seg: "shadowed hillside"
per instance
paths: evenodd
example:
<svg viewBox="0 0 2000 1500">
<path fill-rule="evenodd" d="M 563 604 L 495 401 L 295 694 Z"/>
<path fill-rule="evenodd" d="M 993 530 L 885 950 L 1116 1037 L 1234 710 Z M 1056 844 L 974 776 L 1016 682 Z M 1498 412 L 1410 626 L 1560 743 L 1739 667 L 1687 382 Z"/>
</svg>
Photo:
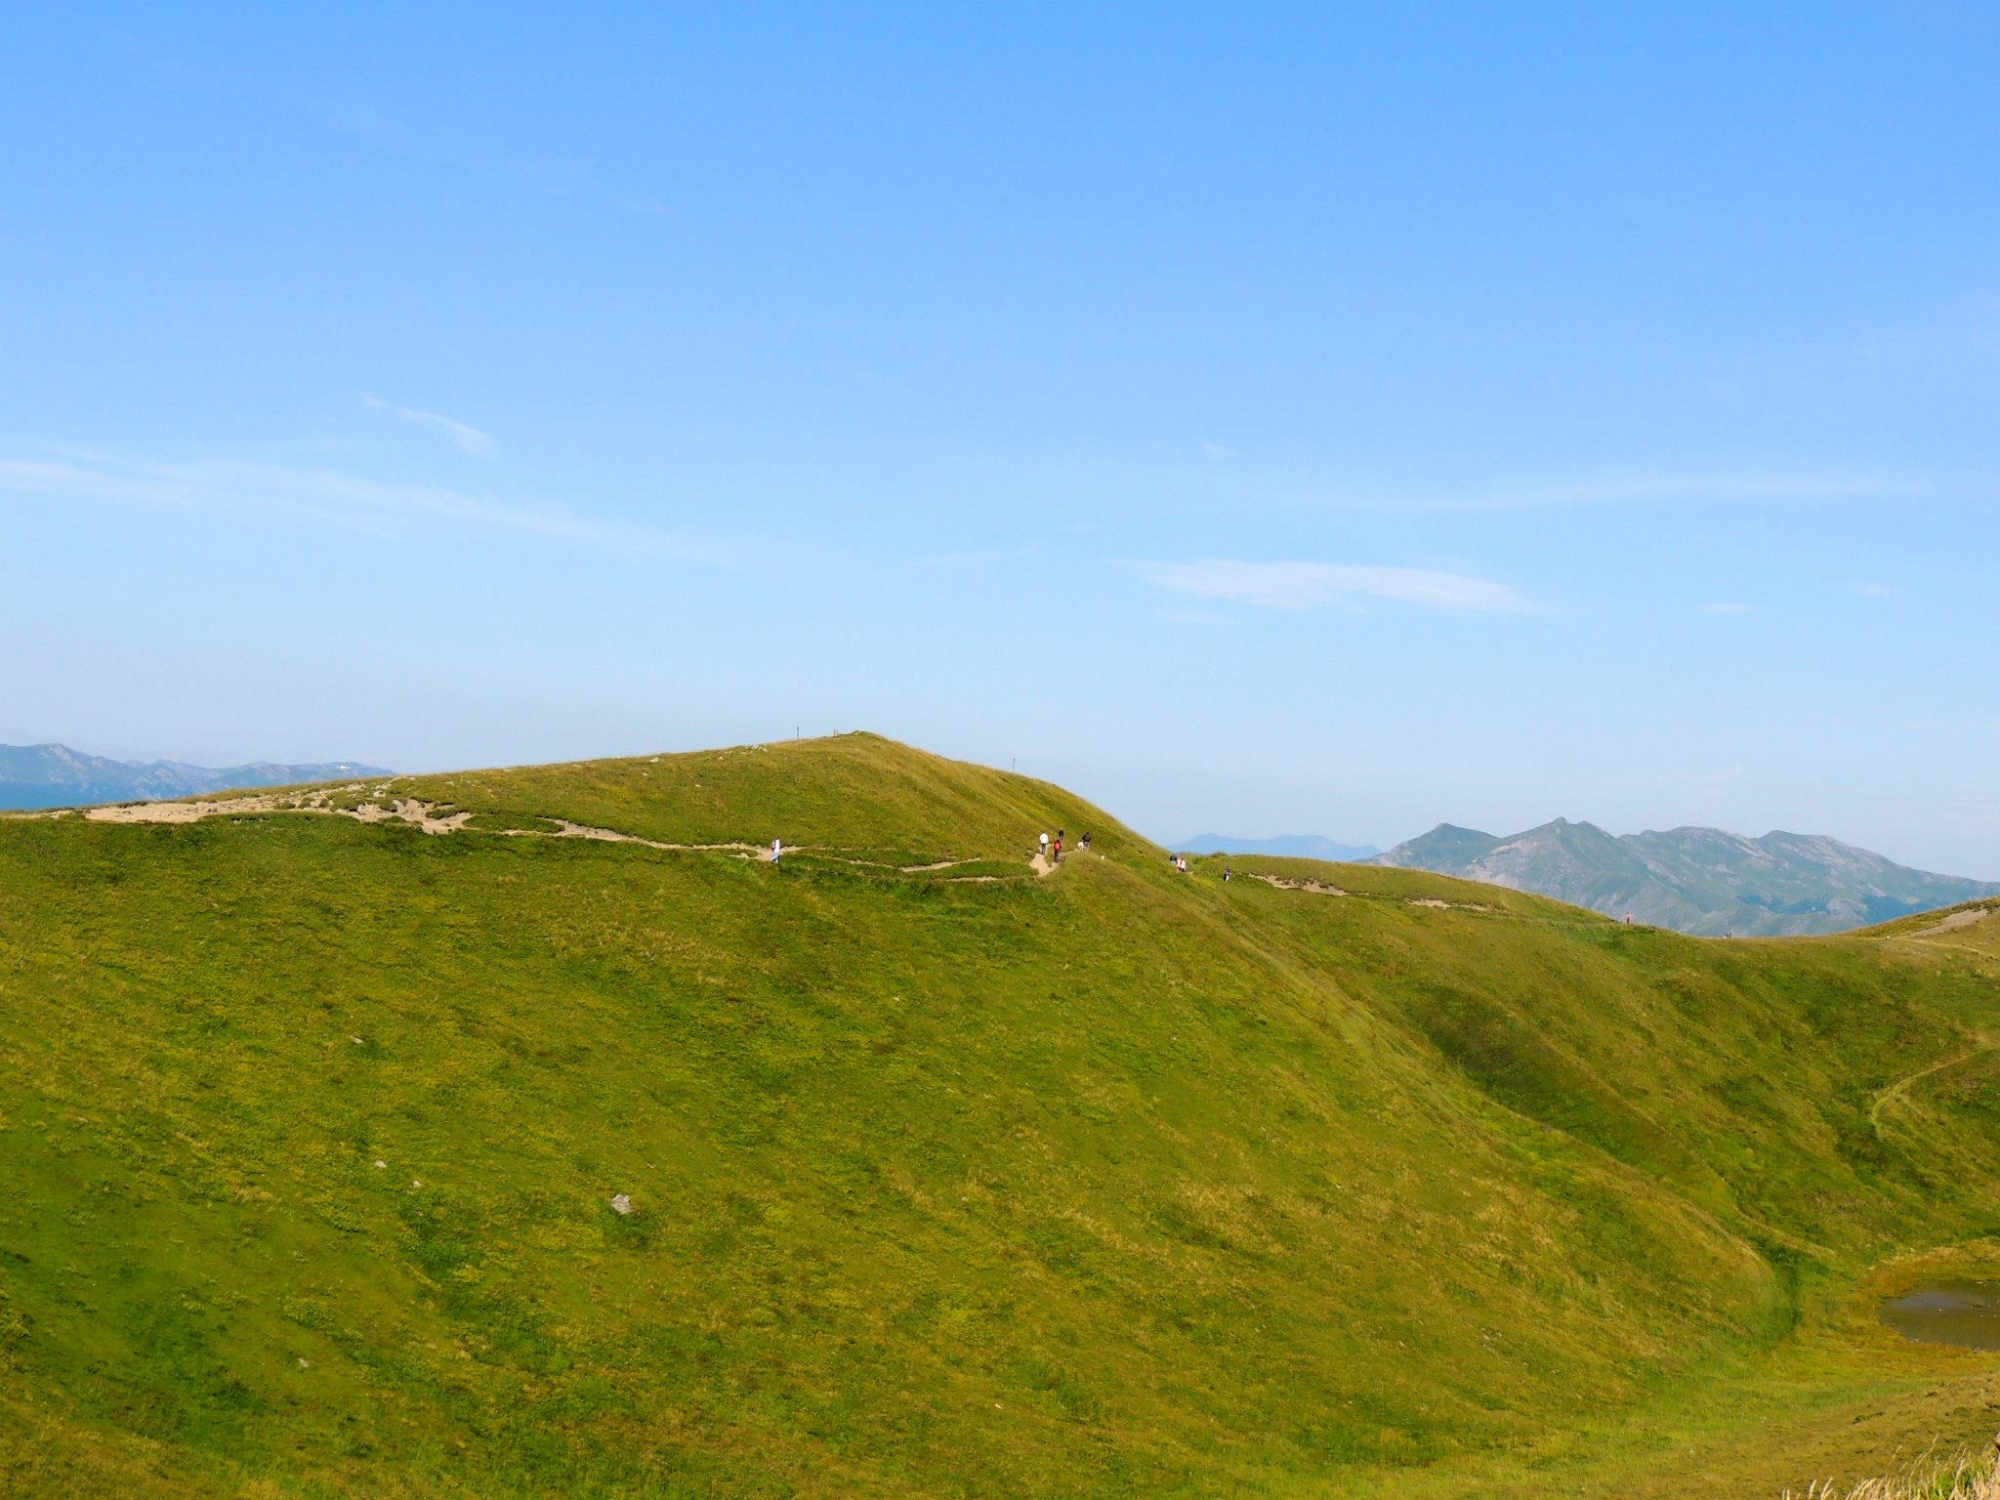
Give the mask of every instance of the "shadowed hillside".
<svg viewBox="0 0 2000 1500">
<path fill-rule="evenodd" d="M 1059 789 L 862 736 L 690 755 L 368 782 L 193 808 L 0 820 L 0 1473 L 13 1493 L 419 1495 L 1770 1494 L 1812 1475 L 1879 1472 L 1895 1447 L 1990 1429 L 1991 1357 L 1903 1344 L 1873 1319 L 1874 1298 L 1934 1269 L 2000 1266 L 2000 1106 L 1994 952 L 1978 923 L 1934 917 L 1851 938 L 1712 944 L 1421 871 L 1235 856 L 1174 874 L 1160 851 Z M 1047 879 L 1029 868 L 1037 831 L 1095 835 Z"/>
</svg>

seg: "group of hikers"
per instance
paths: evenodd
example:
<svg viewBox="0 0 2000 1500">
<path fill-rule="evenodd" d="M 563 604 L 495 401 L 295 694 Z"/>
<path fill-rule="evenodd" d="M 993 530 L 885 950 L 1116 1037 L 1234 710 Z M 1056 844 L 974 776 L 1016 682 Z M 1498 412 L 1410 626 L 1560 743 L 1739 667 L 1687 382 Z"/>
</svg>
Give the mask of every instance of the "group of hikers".
<svg viewBox="0 0 2000 1500">
<path fill-rule="evenodd" d="M 1060 826 L 1052 837 L 1047 831 L 1039 833 L 1040 857 L 1046 866 L 1053 868 L 1062 861 L 1066 832 Z M 1189 868 L 1187 855 L 1170 853 L 1167 857 L 1171 867 L 1182 873 L 1187 873 Z M 780 839 L 773 838 L 768 859 L 774 865 L 779 863 L 784 850 Z M 1081 835 L 1078 847 L 1087 853 L 1091 849 L 1092 836 L 1088 831 Z M 1232 878 L 1233 870 L 1226 865 L 1221 878 L 1226 882 Z M 1631 922 L 1629 913 L 1625 920 Z"/>
<path fill-rule="evenodd" d="M 1051 868 L 1061 862 L 1066 834 L 1064 829 L 1058 828 L 1053 837 L 1045 831 L 1039 834 L 1040 856 Z M 1091 847 L 1091 833 L 1085 832 L 1080 838 L 1078 847 L 1087 852 Z"/>
<path fill-rule="evenodd" d="M 1040 833 L 1039 840 L 1041 859 L 1052 868 L 1062 860 L 1066 831 L 1059 827 L 1053 837 L 1047 832 Z M 773 837 L 768 858 L 772 865 L 778 865 L 785 851 L 781 839 Z M 1079 841 L 1079 847 L 1087 852 L 1091 849 L 1092 835 L 1085 831 Z M 1181 867 L 1185 869 L 1184 860 Z"/>
<path fill-rule="evenodd" d="M 1050 869 L 1061 863 L 1066 833 L 1060 826 L 1052 837 L 1047 831 L 1039 833 L 1040 858 Z M 1187 873 L 1189 868 L 1186 854 L 1168 853 L 1169 865 L 1181 873 Z M 783 851 L 781 839 L 773 838 L 768 860 L 774 865 L 779 864 Z M 1092 836 L 1088 831 L 1081 835 L 1078 847 L 1087 852 L 1091 849 Z M 1226 882 L 1232 878 L 1233 870 L 1225 865 L 1222 878 Z M 1632 920 L 1628 914 L 1626 921 Z"/>
<path fill-rule="evenodd" d="M 1065 831 L 1059 827 L 1053 837 L 1045 831 L 1039 835 L 1040 854 L 1044 862 L 1052 868 L 1062 860 Z M 1180 873 L 1187 873 L 1189 869 L 1188 859 L 1185 854 L 1169 853 L 1167 857 L 1170 866 Z M 1087 831 L 1079 840 L 1079 847 L 1087 852 L 1091 846 L 1091 836 Z M 1225 864 L 1222 878 L 1226 883 L 1233 878 L 1233 869 Z"/>
</svg>

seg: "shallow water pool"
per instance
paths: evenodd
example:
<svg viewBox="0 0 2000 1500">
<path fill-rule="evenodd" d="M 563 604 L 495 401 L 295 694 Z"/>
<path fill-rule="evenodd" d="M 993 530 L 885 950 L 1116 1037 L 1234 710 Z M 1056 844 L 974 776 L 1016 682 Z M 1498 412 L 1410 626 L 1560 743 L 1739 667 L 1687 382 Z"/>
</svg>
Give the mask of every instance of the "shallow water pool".
<svg viewBox="0 0 2000 1500">
<path fill-rule="evenodd" d="M 1882 1304 L 1881 1319 L 1904 1337 L 1920 1342 L 1946 1344 L 1981 1350 L 2000 1350 L 2000 1282 L 1953 1281 L 1924 1284 Z"/>
</svg>

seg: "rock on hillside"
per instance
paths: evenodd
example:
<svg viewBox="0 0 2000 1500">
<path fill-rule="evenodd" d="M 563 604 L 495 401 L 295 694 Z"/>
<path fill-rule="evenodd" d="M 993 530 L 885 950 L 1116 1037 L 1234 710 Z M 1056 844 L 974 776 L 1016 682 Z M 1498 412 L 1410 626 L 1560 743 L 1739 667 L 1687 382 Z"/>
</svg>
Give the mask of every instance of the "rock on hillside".
<svg viewBox="0 0 2000 1500">
<path fill-rule="evenodd" d="M 1784 935 L 1840 932 L 1999 893 L 2000 885 L 1918 871 L 1827 837 L 1776 832 L 1754 839 L 1699 826 L 1615 837 L 1589 823 L 1559 819 L 1505 839 L 1445 824 L 1380 856 L 1378 863 L 1434 871 L 1562 899 L 1613 915 L 1700 935 Z"/>
</svg>

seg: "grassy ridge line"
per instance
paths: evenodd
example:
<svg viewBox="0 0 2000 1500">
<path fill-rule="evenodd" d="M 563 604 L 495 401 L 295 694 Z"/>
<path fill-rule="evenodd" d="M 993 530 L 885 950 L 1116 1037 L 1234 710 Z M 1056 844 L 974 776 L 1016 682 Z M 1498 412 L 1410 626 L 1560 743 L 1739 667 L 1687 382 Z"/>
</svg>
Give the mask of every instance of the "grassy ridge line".
<svg viewBox="0 0 2000 1500">
<path fill-rule="evenodd" d="M 1852 1105 L 1968 1037 L 1992 1001 L 1957 955 L 1904 959 L 1885 943 L 1720 945 L 1634 932 L 1554 903 L 1405 871 L 1337 869 L 1349 899 L 1169 873 L 1158 851 L 1031 782 L 986 805 L 986 773 L 858 737 L 761 753 L 619 763 L 587 783 L 532 770 L 396 786 L 503 818 L 563 818 L 689 843 L 795 824 L 787 839 L 1022 859 L 1039 822 L 1091 828 L 1116 859 L 1073 862 L 1057 880 L 984 888 L 611 845 L 451 835 L 279 816 L 161 829 L 48 822 L 0 827 L 0 1163 L 21 1190 L 0 1209 L 0 1287 L 19 1316 L 6 1383 L 72 1443 L 166 1455 L 195 1493 L 265 1482 L 337 1493 L 1304 1493 L 1335 1485 L 1593 1484 L 1635 1451 L 1592 1430 L 1595 1412 L 1670 1444 L 1708 1433 L 1726 1465 L 1731 1420 L 1685 1394 L 1725 1373 L 1772 1424 L 1962 1367 L 1849 1326 L 1840 1293 L 1873 1257 L 1993 1223 L 1985 1081 L 1945 1069 L 1913 1086 L 1883 1142 L 1857 1155 Z M 971 803 L 970 831 L 927 822 Z M 633 1191 L 641 1214 L 612 1214 L 610 1192 Z"/>
<path fill-rule="evenodd" d="M 683 754 L 413 776 L 398 775 L 332 784 L 335 807 L 410 797 L 444 806 L 475 808 L 480 828 L 537 827 L 558 819 L 667 843 L 768 845 L 772 838 L 846 849 L 898 851 L 943 858 L 1027 860 L 1039 832 L 1066 828 L 1073 841 L 1089 830 L 1099 855 L 1164 858 L 1165 853 L 1087 802 L 1053 785 L 971 764 L 944 760 L 868 733 Z M 204 802 L 255 801 L 307 788 L 252 789 L 206 795 Z"/>
<path fill-rule="evenodd" d="M 785 742 L 690 754 L 406 778 L 393 782 L 398 791 L 429 800 L 473 806 L 496 818 L 561 818 L 667 842 L 769 844 L 771 839 L 855 849 L 906 850 L 936 858 L 1028 859 L 1038 833 L 1064 827 L 1073 841 L 1090 830 L 1098 853 L 1123 858 L 1165 857 L 1154 846 L 1085 801 L 1053 785 L 971 764 L 943 760 L 867 733 L 818 740 Z"/>
</svg>

